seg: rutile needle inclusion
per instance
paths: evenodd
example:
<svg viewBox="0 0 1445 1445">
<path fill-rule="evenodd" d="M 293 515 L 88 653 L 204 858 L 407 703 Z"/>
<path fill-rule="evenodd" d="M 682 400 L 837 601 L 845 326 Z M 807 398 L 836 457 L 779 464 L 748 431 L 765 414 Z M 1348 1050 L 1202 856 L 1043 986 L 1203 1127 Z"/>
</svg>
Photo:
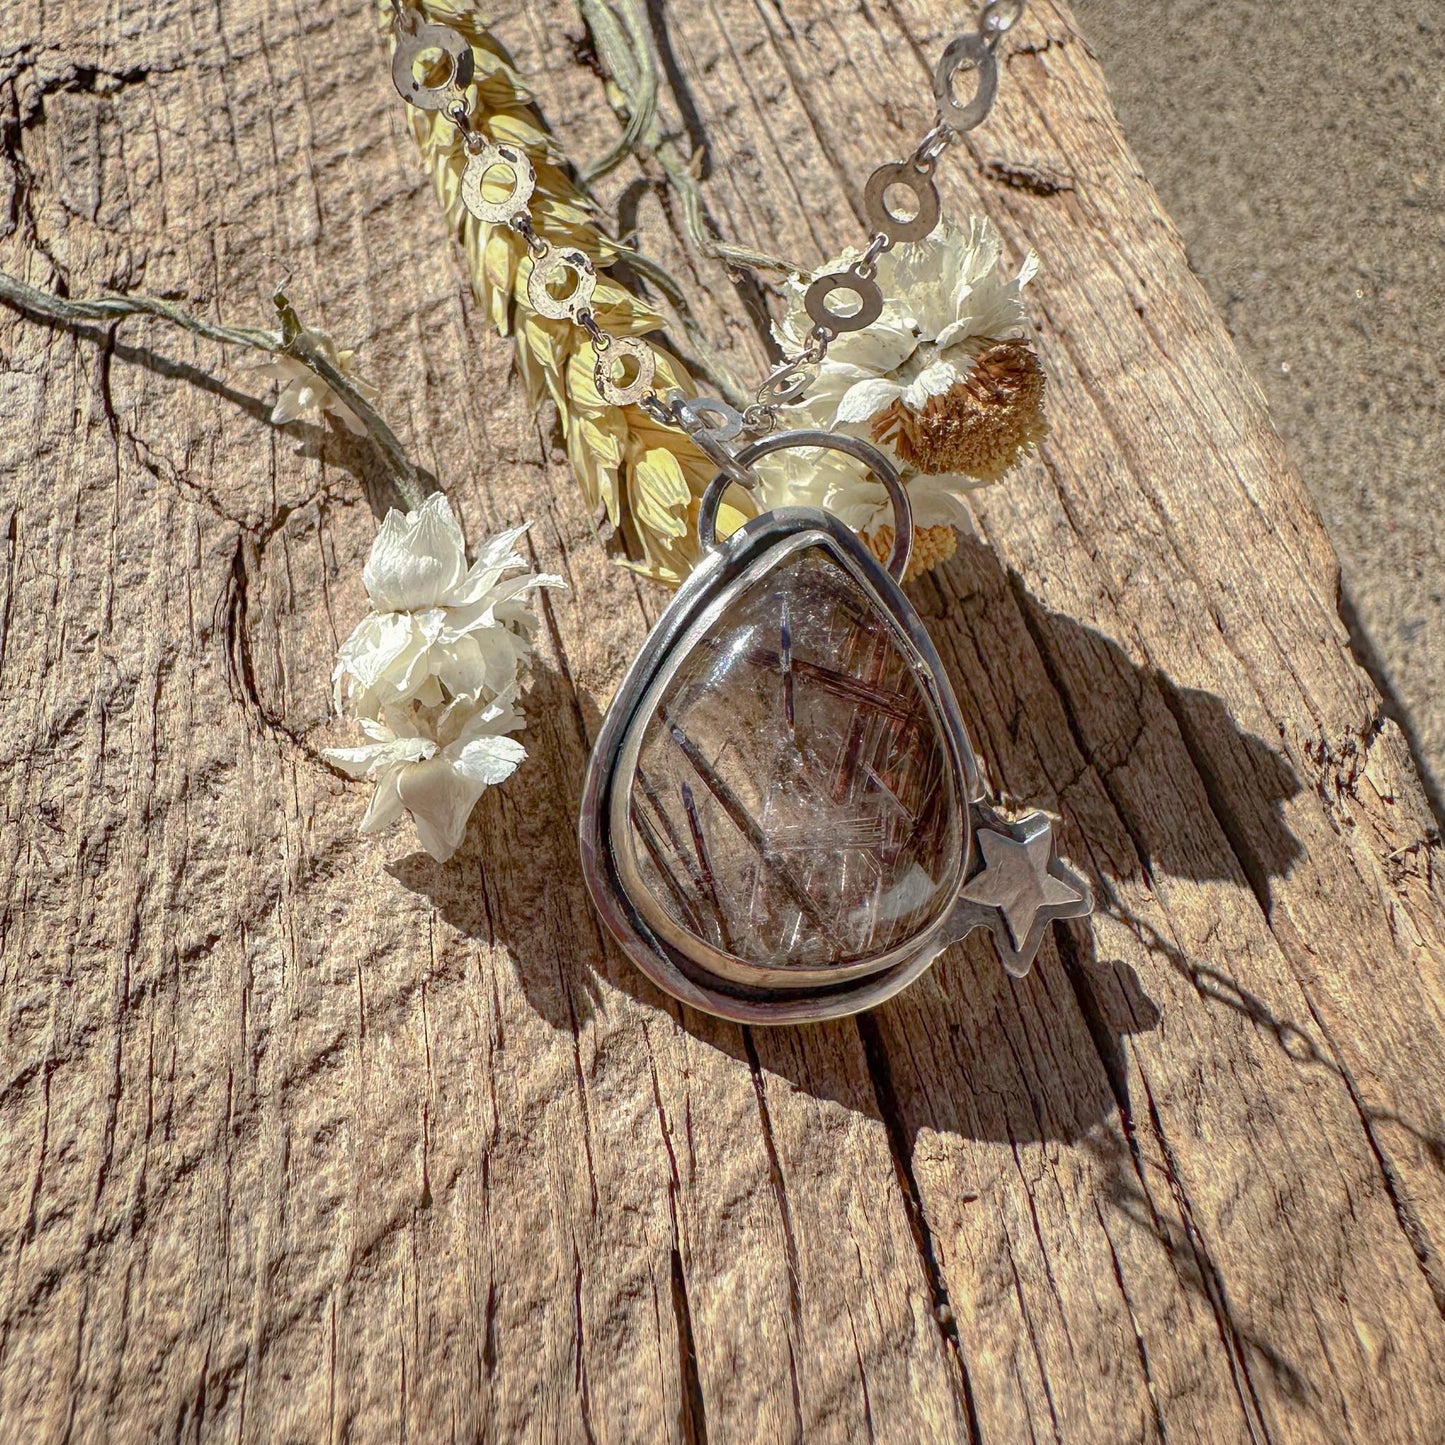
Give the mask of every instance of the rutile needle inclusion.
<svg viewBox="0 0 1445 1445">
<path fill-rule="evenodd" d="M 644 732 L 630 794 L 631 843 L 643 883 L 674 923 L 738 959 L 774 968 L 844 966 L 902 945 L 934 921 L 961 881 L 962 809 L 938 719 L 897 644 L 895 629 L 848 573 L 823 548 L 809 547 L 771 571 L 727 608 L 673 676 Z"/>
</svg>

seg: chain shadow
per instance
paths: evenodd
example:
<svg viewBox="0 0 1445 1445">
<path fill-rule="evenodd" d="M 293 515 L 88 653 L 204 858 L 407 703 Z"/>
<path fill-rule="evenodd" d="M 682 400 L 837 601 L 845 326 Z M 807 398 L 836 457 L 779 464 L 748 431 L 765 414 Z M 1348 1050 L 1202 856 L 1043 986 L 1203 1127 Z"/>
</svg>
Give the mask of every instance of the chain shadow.
<svg viewBox="0 0 1445 1445">
<path fill-rule="evenodd" d="M 1172 1196 L 1164 1214 L 1143 1185 L 1143 1165 L 1124 1135 L 1112 1128 L 1095 1130 L 1081 1141 L 1100 1179 L 1099 1191 L 1104 1201 L 1133 1227 L 1154 1238 L 1169 1259 L 1181 1286 L 1200 1301 L 1214 1318 L 1223 1347 L 1243 1385 L 1239 1399 L 1252 1435 L 1265 1426 L 1258 1403 L 1262 1392 L 1253 1381 L 1268 1376 L 1274 1388 L 1270 1391 L 1310 1417 L 1322 1440 L 1338 1440 L 1330 1428 L 1320 1391 L 1287 1357 L 1283 1349 L 1252 1325 L 1232 1302 L 1219 1268 L 1206 1248 L 1186 1205 L 1178 1218 L 1172 1213 L 1180 1201 Z"/>
<path fill-rule="evenodd" d="M 1248 1020 L 1262 1036 L 1268 1037 L 1297 1066 L 1317 1068 L 1340 1079 L 1368 1128 L 1378 1124 L 1394 1126 L 1415 1140 L 1436 1169 L 1445 1176 L 1445 1112 L 1439 1112 L 1425 1125 L 1411 1121 L 1396 1111 L 1367 1102 L 1367 1091 L 1336 1053 L 1333 1044 L 1317 1022 L 1303 1024 L 1276 1014 L 1266 1001 L 1225 971 L 1191 958 L 1149 922 L 1121 909 L 1117 916 L 1153 956 L 1161 959 L 1207 1003 L 1231 1010 Z"/>
</svg>

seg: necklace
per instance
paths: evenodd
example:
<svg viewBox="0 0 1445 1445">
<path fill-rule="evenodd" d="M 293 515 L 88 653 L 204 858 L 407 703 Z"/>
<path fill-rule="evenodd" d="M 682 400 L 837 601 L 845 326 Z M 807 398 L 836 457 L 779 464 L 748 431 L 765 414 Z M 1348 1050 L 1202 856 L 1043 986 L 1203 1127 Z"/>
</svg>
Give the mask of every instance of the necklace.
<svg viewBox="0 0 1445 1445">
<path fill-rule="evenodd" d="M 474 129 L 465 95 L 474 59 L 465 37 L 394 2 L 397 28 L 392 80 L 405 100 L 450 119 L 465 143 L 462 202 L 479 221 L 514 229 L 531 253 L 527 298 L 539 316 L 581 327 L 595 350 L 595 388 L 609 406 L 638 406 L 659 424 L 682 429 L 717 468 L 696 520 L 700 559 L 656 624 L 608 710 L 589 762 L 578 823 L 583 872 L 596 909 L 629 958 L 661 988 L 701 1010 L 747 1023 L 801 1022 L 843 1016 L 882 1002 L 921 974 L 947 945 L 980 926 L 990 930 L 1006 970 L 1027 973 L 1051 922 L 1091 912 L 1089 885 L 1059 857 L 1050 819 L 1040 812 L 1010 820 L 987 803 L 976 756 L 947 674 L 902 586 L 913 544 L 912 506 L 895 466 L 876 445 L 837 430 L 777 430 L 778 410 L 806 395 L 833 340 L 877 322 L 885 301 L 875 275 L 883 252 L 926 238 L 941 221 L 935 166 L 952 141 L 986 119 L 998 90 L 997 43 L 1021 16 L 1024 0 L 986 0 L 976 28 L 946 45 L 933 76 L 937 121 L 906 160 L 879 166 L 863 191 L 870 243 L 848 267 L 816 276 L 803 295 L 811 329 L 802 348 L 773 368 L 744 410 L 717 398 L 658 394 L 654 353 L 643 338 L 607 333 L 591 308 L 597 268 L 580 248 L 555 246 L 536 231 L 529 210 L 537 175 L 526 151 Z M 756 488 L 756 462 L 793 449 L 842 454 L 862 465 L 891 501 L 893 542 L 885 565 L 829 510 L 789 505 L 761 513 L 719 540 L 717 514 L 729 487 Z M 972 71 L 973 95 L 959 100 L 954 82 Z M 417 62 L 438 54 L 443 62 L 422 74 Z"/>
</svg>

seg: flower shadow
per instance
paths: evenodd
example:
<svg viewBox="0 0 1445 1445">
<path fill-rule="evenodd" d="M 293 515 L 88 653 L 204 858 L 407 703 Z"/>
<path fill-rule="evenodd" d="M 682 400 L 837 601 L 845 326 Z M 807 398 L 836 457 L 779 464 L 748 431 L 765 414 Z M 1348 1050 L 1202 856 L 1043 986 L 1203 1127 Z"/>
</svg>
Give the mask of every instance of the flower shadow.
<svg viewBox="0 0 1445 1445">
<path fill-rule="evenodd" d="M 357 482 L 375 516 L 381 518 L 390 507 L 405 507 L 384 457 L 369 439 L 355 437 L 344 429 L 307 422 L 276 423 L 271 420 L 273 402 L 252 395 L 202 367 L 113 336 L 111 329 L 81 322 L 68 323 L 45 317 L 30 317 L 36 324 L 64 330 L 98 347 L 113 360 L 139 367 L 154 375 L 184 383 L 234 406 L 254 421 L 290 435 L 299 442 L 299 455 L 345 472 Z M 416 476 L 425 491 L 437 490 L 436 478 L 419 468 Z M 225 506 L 217 498 L 218 510 L 229 515 L 243 509 Z"/>
<path fill-rule="evenodd" d="M 358 484 L 373 514 L 380 520 L 393 507 L 405 509 L 405 502 L 397 490 L 390 467 L 372 440 L 354 435 L 341 426 L 298 420 L 280 424 L 271 420 L 274 400 L 255 397 L 200 367 L 164 355 L 152 349 L 118 341 L 112 346 L 115 359 L 143 367 L 155 375 L 185 382 L 238 408 L 254 420 L 297 441 L 296 455 L 346 473 Z M 424 491 L 438 490 L 435 478 L 418 467 L 417 478 Z"/>
<path fill-rule="evenodd" d="M 1285 876 L 1304 850 L 1287 825 L 1285 806 L 1304 786 L 1279 747 L 1237 725 L 1226 700 L 1204 689 L 1182 686 L 1157 667 L 1136 663 L 1114 640 L 1035 599 L 1018 573 L 1005 570 L 991 548 L 977 538 L 963 537 L 955 558 L 913 587 L 915 603 L 944 655 L 987 773 L 1022 801 L 1053 808 L 1048 794 L 1083 763 L 1099 778 L 1102 793 L 1127 833 L 1133 856 L 1119 861 L 1115 876 L 1134 876 L 1140 869 L 1199 881 L 1235 879 L 1241 869 L 1262 906 L 1268 909 L 1273 880 Z M 1229 848 L 1211 847 L 1196 828 L 1162 826 L 1165 798 L 1182 814 L 1211 813 Z"/>
</svg>

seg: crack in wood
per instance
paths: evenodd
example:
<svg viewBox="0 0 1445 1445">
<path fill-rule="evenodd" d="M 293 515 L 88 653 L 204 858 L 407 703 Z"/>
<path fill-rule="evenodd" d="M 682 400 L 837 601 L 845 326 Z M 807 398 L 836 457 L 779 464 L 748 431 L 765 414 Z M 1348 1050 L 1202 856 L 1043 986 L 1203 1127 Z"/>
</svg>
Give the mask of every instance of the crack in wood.
<svg viewBox="0 0 1445 1445">
<path fill-rule="evenodd" d="M 10 631 L 11 615 L 15 592 L 15 578 L 19 547 L 19 519 L 20 513 L 18 505 L 11 505 L 5 527 L 4 589 L 3 600 L 0 600 L 0 685 L 3 685 L 7 650 Z"/>
<path fill-rule="evenodd" d="M 1099 1001 L 1086 973 L 1070 930 L 1063 924 L 1054 925 L 1054 935 L 1068 979 L 1110 1084 L 1136 1182 L 1137 1199 L 1148 1209 L 1149 1226 L 1178 1264 L 1182 1261 L 1179 1247 L 1150 1195 L 1145 1165 L 1141 1155 L 1129 1090 L 1127 1064 L 1103 1016 Z M 1255 1442 L 1268 1442 L 1270 1438 L 1238 1333 L 1235 1329 L 1217 1270 L 1192 1219 L 1188 1199 L 1178 1176 L 1151 1096 L 1147 1104 L 1150 1125 L 1161 1152 L 1163 1172 L 1184 1226 L 1184 1243 L 1189 1249 L 1193 1276 L 1213 1312 L 1222 1342 L 1226 1345 L 1244 1418 Z M 1128 1300 L 1121 1276 L 1120 1293 Z"/>
<path fill-rule="evenodd" d="M 684 1445 L 708 1445 L 705 1404 L 697 1358 L 697 1353 L 685 1275 L 680 1252 L 675 1244 L 671 1252 L 671 1301 L 678 1334 L 680 1376 L 682 1383 L 679 1405 L 679 1428 Z"/>
<path fill-rule="evenodd" d="M 574 1279 L 574 1309 L 575 1381 L 579 1411 L 579 1420 L 587 1445 L 596 1445 L 596 1436 L 593 1421 L 586 1358 L 583 1299 L 583 1269 L 579 1250 L 574 1240 L 573 1249 Z"/>
<path fill-rule="evenodd" d="M 1341 1079 L 1357 1112 L 1378 1169 L 1381 1181 L 1395 1211 L 1400 1227 L 1414 1254 L 1437 1308 L 1445 1319 L 1445 1267 L 1425 1226 L 1410 1199 L 1408 1189 L 1379 1136 L 1375 1118 L 1361 1096 L 1357 1082 L 1343 1063 L 1335 1062 L 1330 1065 Z M 1328 1030 L 1306 994 L 1306 1004 L 1316 1025 L 1339 1058 Z M 1445 1163 L 1445 1152 L 1439 1140 L 1434 1140 L 1436 1153 Z"/>
<path fill-rule="evenodd" d="M 1005 1240 L 1003 1248 L 1015 1300 L 1043 1394 L 1055 1445 L 1067 1445 L 1062 1433 L 1058 1410 L 1047 1366 L 1045 1352 L 1039 1339 L 1037 1328 L 1030 1312 L 1028 1294 L 1018 1268 L 1011 1241 Z M 1029 1427 L 1032 1435 L 1032 1419 Z"/>
<path fill-rule="evenodd" d="M 879 1113 L 885 1127 L 891 1158 L 904 1200 L 915 1245 L 929 1287 L 933 1317 L 949 1355 L 957 1367 L 959 1384 L 969 1429 L 970 1445 L 981 1445 L 982 1437 L 972 1386 L 935 1241 L 914 1170 L 904 1114 L 894 1086 L 890 1061 L 877 1021 L 870 1012 L 857 1015 L 856 1024 Z"/>
<path fill-rule="evenodd" d="M 1150 1405 L 1155 1430 L 1162 1445 L 1167 1445 L 1168 1435 L 1142 1328 L 1126 1283 L 1123 1267 L 1102 1210 L 1096 1203 L 1095 1213 L 1100 1229 L 1107 1243 L 1117 1288 L 1126 1305 Z"/>
<path fill-rule="evenodd" d="M 1039 197 L 1048 197 L 1075 190 L 1073 178 L 1041 165 L 995 159 L 984 161 L 983 171 L 989 178 L 1009 187 Z"/>
<path fill-rule="evenodd" d="M 647 1049 L 653 1102 L 668 1163 L 668 1206 L 672 1237 L 670 1258 L 671 1304 L 677 1337 L 680 1378 L 679 1403 L 679 1429 L 684 1445 L 707 1445 L 706 1406 L 682 1253 L 682 1236 L 678 1215 L 678 1198 L 681 1187 L 677 1159 L 663 1102 L 651 1037 L 644 1023 L 643 1034 Z"/>
<path fill-rule="evenodd" d="M 790 1203 L 777 1152 L 766 1094 L 766 1086 L 751 1029 L 744 1025 L 740 1031 L 745 1050 L 757 1105 L 762 1140 L 768 1164 L 769 1180 L 778 1211 L 783 1240 L 788 1295 L 789 1325 L 786 1338 L 794 1414 L 799 1440 L 806 1438 L 802 1417 L 795 1340 L 801 1336 L 801 1309 L 798 1254 Z"/>
</svg>

